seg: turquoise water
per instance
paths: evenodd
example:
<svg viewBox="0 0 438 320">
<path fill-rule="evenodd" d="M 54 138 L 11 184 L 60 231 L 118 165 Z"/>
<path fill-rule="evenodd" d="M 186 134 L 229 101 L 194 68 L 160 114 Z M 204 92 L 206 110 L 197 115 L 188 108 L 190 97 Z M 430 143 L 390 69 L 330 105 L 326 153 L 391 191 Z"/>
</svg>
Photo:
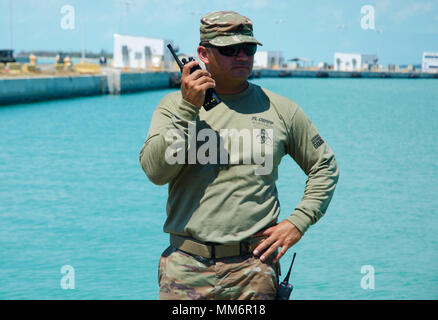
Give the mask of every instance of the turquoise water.
<svg viewBox="0 0 438 320">
<path fill-rule="evenodd" d="M 0 107 L 0 299 L 157 299 L 157 265 L 160 254 L 168 245 L 168 237 L 161 231 L 165 218 L 166 186 L 157 187 L 148 181 L 138 162 L 138 154 L 146 135 L 153 108 L 170 89 L 129 95 L 93 97 Z M 438 167 L 437 154 L 438 82 L 433 80 L 323 79 L 292 79 L 255 79 L 257 83 L 298 102 L 335 152 L 341 172 L 337 189 L 327 213 L 281 261 L 283 271 L 287 269 L 293 252 L 297 252 L 292 278 L 295 288 L 291 298 L 302 299 L 438 299 L 438 189 L 437 185 Z M 281 219 L 291 213 L 303 194 L 306 177 L 292 159 L 284 158 L 281 164 L 278 186 L 282 208 Z M 65 264 L 74 267 L 75 287 L 72 291 L 61 288 L 61 270 Z M 361 267 L 367 265 L 374 267 L 374 290 L 361 288 Z"/>
</svg>

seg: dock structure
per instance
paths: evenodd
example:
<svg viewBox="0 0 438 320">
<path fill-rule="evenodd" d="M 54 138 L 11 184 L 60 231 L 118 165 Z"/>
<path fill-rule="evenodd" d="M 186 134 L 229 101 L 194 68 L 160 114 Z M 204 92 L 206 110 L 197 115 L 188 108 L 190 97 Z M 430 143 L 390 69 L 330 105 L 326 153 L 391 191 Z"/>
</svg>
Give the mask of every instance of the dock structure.
<svg viewBox="0 0 438 320">
<path fill-rule="evenodd" d="M 95 95 L 112 94 L 118 94 L 179 87 L 180 81 L 180 71 L 162 71 L 152 72 L 124 71 L 114 68 L 105 68 L 100 74 L 84 75 L 86 74 L 76 75 L 17 75 L 11 76 L 0 73 L 0 105 L 7 105 L 39 101 Z M 357 79 L 366 78 L 385 79 L 389 78 L 396 79 L 438 79 L 438 73 L 404 72 L 355 72 L 349 71 L 282 69 L 254 69 L 250 78 L 284 77 L 309 78 L 346 78 Z"/>
<path fill-rule="evenodd" d="M 57 99 L 69 98 L 81 96 L 104 94 L 108 92 L 107 81 L 106 77 L 102 75 L 97 76 L 93 75 L 79 75 L 71 77 L 63 76 L 47 76 L 39 77 L 35 76 L 29 77 L 0 78 L 0 105 L 4 105 L 24 103 Z"/>
<path fill-rule="evenodd" d="M 260 69 L 253 71 L 253 76 L 257 78 L 258 77 L 264 78 L 269 77 L 290 77 L 323 78 L 374 78 L 378 79 L 382 78 L 407 79 L 417 78 L 420 79 L 438 79 L 438 73 L 405 72 L 397 72 L 353 71 L 316 70 L 294 69 Z"/>
</svg>

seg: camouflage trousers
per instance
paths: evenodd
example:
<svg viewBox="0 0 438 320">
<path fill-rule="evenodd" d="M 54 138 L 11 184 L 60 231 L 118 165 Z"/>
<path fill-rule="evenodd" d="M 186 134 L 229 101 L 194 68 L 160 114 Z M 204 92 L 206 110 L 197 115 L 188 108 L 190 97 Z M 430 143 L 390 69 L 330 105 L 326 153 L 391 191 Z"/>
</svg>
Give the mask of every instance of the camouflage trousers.
<svg viewBox="0 0 438 320">
<path fill-rule="evenodd" d="M 274 300 L 277 294 L 279 265 L 272 263 L 272 258 L 264 263 L 252 255 L 217 259 L 207 259 L 197 256 L 193 256 L 170 246 L 164 252 L 160 258 L 158 275 L 159 285 L 159 300 L 237 300 Z"/>
</svg>

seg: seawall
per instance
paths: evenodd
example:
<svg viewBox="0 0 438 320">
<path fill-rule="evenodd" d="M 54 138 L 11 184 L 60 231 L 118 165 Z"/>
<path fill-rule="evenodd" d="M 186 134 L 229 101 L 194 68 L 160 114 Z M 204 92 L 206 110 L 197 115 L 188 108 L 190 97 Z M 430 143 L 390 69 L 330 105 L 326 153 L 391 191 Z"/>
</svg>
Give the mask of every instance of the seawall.
<svg viewBox="0 0 438 320">
<path fill-rule="evenodd" d="M 58 76 L 48 77 L 36 77 L 0 78 L 0 105 L 23 103 L 30 102 L 57 99 L 103 94 L 108 93 L 107 78 L 103 75 L 96 76 L 86 75 L 81 76 L 67 77 Z"/>
<path fill-rule="evenodd" d="M 98 75 L 56 76 L 32 76 L 0 77 L 0 105 L 5 105 L 38 101 L 104 94 L 120 94 L 143 91 L 169 88 L 178 86 L 180 72 L 121 72 L 121 70 L 108 68 Z M 438 73 L 400 72 L 343 72 L 328 70 L 309 70 L 263 69 L 253 71 L 252 77 L 258 78 L 269 77 L 348 78 L 367 78 L 426 79 L 438 79 Z"/>
<path fill-rule="evenodd" d="M 170 80 L 173 73 L 165 72 L 154 72 L 152 73 L 122 73 L 120 81 L 120 93 L 126 93 L 142 91 L 159 89 L 170 88 Z"/>
<path fill-rule="evenodd" d="M 318 78 L 385 78 L 408 79 L 416 78 L 421 79 L 438 79 L 438 73 L 403 72 L 374 72 L 362 71 L 358 72 L 348 71 L 319 70 L 299 70 L 277 69 L 262 69 L 258 70 L 254 70 L 253 75 L 256 77 L 295 77 Z"/>
</svg>

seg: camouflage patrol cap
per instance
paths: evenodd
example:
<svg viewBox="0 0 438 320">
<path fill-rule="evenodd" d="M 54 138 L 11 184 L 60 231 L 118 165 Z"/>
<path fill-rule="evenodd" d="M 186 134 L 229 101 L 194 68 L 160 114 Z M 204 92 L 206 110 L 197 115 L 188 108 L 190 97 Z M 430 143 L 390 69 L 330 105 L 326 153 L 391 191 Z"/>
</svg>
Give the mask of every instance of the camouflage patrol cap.
<svg viewBox="0 0 438 320">
<path fill-rule="evenodd" d="M 248 18 L 239 14 L 239 13 L 232 11 L 219 11 L 209 13 L 203 16 L 200 21 L 200 41 L 209 43 L 216 46 L 225 46 L 243 43 L 255 43 L 261 45 L 263 45 L 255 39 L 253 35 L 253 26 L 252 21 Z"/>
</svg>

